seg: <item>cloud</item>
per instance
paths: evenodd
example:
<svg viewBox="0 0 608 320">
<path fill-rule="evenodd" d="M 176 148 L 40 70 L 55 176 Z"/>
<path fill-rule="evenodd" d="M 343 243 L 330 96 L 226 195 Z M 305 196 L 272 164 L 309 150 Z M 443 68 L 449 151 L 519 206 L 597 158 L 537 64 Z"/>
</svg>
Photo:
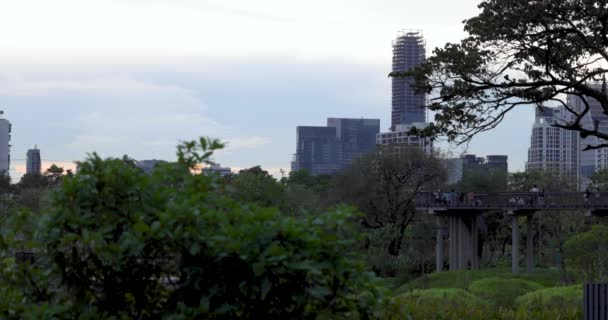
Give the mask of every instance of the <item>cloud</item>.
<svg viewBox="0 0 608 320">
<path fill-rule="evenodd" d="M 166 94 L 188 94 L 188 90 L 175 86 L 170 86 L 166 85 L 162 86 L 141 81 L 126 77 L 120 77 L 95 78 L 89 79 L 85 78 L 68 80 L 60 79 L 46 80 L 28 79 L 26 75 L 0 73 L 0 95 L 7 96 L 42 96 L 60 92 L 74 93 L 121 94 L 145 94 L 162 92 Z"/>
<path fill-rule="evenodd" d="M 227 144 L 225 149 L 228 151 L 232 151 L 240 149 L 255 149 L 267 145 L 272 141 L 268 138 L 256 136 L 252 137 L 240 138 L 232 138 L 227 140 Z"/>
</svg>

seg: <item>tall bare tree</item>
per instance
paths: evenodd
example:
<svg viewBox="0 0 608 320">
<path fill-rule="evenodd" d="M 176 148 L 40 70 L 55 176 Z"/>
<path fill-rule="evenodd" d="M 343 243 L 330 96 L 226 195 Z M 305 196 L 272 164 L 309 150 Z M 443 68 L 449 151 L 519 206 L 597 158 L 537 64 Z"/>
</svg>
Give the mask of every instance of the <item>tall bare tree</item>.
<svg viewBox="0 0 608 320">
<path fill-rule="evenodd" d="M 331 190 L 335 199 L 358 207 L 365 214 L 361 221 L 364 227 L 373 229 L 386 227 L 393 228 L 396 236 L 389 242 L 388 253 L 395 256 L 399 255 L 406 229 L 412 222 L 416 213 L 414 202 L 416 194 L 422 191 L 429 191 L 445 181 L 446 173 L 444 166 L 436 155 L 429 155 L 414 147 L 385 147 L 355 161 L 351 167 L 334 177 Z"/>
</svg>

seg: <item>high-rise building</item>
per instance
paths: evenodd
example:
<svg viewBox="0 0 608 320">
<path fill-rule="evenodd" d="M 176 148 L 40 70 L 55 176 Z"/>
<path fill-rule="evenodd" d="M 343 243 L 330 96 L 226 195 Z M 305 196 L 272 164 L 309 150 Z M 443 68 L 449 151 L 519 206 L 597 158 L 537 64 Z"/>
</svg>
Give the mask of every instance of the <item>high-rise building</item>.
<svg viewBox="0 0 608 320">
<path fill-rule="evenodd" d="M 537 108 L 535 119 L 532 129 L 530 144 L 528 151 L 528 160 L 526 164 L 526 170 L 541 170 L 551 172 L 564 177 L 569 177 L 575 182 L 579 180 L 580 164 L 580 153 L 578 132 L 566 130 L 552 126 L 556 123 L 565 124 L 571 119 L 571 114 L 564 107 L 543 107 L 542 110 Z"/>
<path fill-rule="evenodd" d="M 206 175 L 217 174 L 218 174 L 223 177 L 231 174 L 232 172 L 230 167 L 221 167 L 221 165 L 216 163 L 202 169 L 202 173 Z"/>
<path fill-rule="evenodd" d="M 11 132 L 12 128 L 11 124 L 8 120 L 4 118 L 0 118 L 0 171 L 7 175 L 9 174 L 10 166 L 10 148 Z M 3 116 L 3 111 L 0 111 L 0 116 Z"/>
<path fill-rule="evenodd" d="M 292 162 L 292 170 L 306 170 L 313 175 L 326 174 L 332 174 L 349 165 L 358 157 L 366 153 L 373 151 L 375 147 L 375 139 L 380 127 L 380 120 L 376 119 L 359 119 L 337 118 L 327 118 L 327 127 L 313 126 L 297 126 L 297 140 L 296 153 Z"/>
<path fill-rule="evenodd" d="M 305 126 L 297 126 L 297 142 L 295 158 L 293 163 L 292 170 L 307 170 L 311 175 L 327 174 L 331 174 L 339 170 L 341 166 L 340 147 L 337 137 L 337 131 L 335 127 Z"/>
<path fill-rule="evenodd" d="M 426 122 L 425 110 L 426 98 L 426 94 L 417 94 L 411 86 L 414 82 L 413 77 L 392 77 L 392 101 L 391 130 L 395 130 L 396 126 L 400 124 L 410 125 L 414 123 Z M 417 30 L 406 30 L 399 32 L 397 37 L 393 42 L 393 49 L 392 72 L 403 72 L 411 70 L 424 62 L 426 54 L 426 45 L 421 31 Z"/>
<path fill-rule="evenodd" d="M 27 151 L 26 168 L 26 174 L 40 174 L 41 172 L 41 161 L 40 150 L 35 145 L 34 149 L 30 149 Z"/>
<path fill-rule="evenodd" d="M 420 130 L 426 128 L 427 123 L 414 123 L 410 125 L 398 124 L 392 131 L 386 132 L 378 133 L 376 137 L 376 142 L 378 145 L 409 146 L 413 146 L 421 148 L 426 154 L 431 154 L 433 150 L 433 146 L 432 141 L 428 138 L 410 134 L 411 130 L 415 128 Z"/>
<path fill-rule="evenodd" d="M 380 130 L 380 119 L 362 119 L 334 118 L 327 118 L 327 127 L 336 127 L 336 133 L 340 146 L 340 155 L 342 166 L 347 166 L 351 164 L 353 160 L 375 149 L 376 141 L 376 134 L 378 134 Z"/>
<path fill-rule="evenodd" d="M 591 137 L 581 138 L 577 135 L 579 142 L 578 148 L 579 152 L 580 169 L 579 174 L 580 179 L 579 183 L 582 190 L 590 183 L 588 178 L 597 170 L 608 166 L 608 148 L 603 148 L 583 151 L 583 149 L 589 145 L 594 145 L 608 142 L 604 140 L 596 137 Z M 567 103 L 568 107 L 580 113 L 586 106 L 585 100 L 589 106 L 589 112 L 581 119 L 581 125 L 583 128 L 592 129 L 597 125 L 599 132 L 608 133 L 608 115 L 606 115 L 600 102 L 595 99 L 590 97 L 586 97 L 584 102 L 581 97 L 574 95 L 567 95 Z M 608 94 L 605 83 L 596 82 L 594 83 L 587 83 L 587 86 L 597 91 Z"/>
</svg>

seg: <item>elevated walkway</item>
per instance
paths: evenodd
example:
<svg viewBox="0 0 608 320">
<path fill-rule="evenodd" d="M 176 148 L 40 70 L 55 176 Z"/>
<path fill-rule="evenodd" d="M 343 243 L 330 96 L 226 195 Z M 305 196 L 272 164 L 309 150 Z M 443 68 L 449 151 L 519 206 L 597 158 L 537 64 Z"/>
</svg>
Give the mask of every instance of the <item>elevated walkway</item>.
<svg viewBox="0 0 608 320">
<path fill-rule="evenodd" d="M 473 211 L 477 211 L 500 210 L 518 212 L 526 212 L 542 210 L 581 210 L 590 211 L 594 214 L 600 214 L 608 212 L 608 192 L 591 192 L 587 198 L 584 192 L 546 192 L 542 193 L 536 192 L 512 193 L 476 193 L 470 201 L 466 193 L 463 198 L 458 192 L 447 201 L 442 200 L 441 197 L 437 199 L 435 193 L 427 192 L 417 194 L 415 201 L 415 205 L 418 210 L 447 211 L 458 211 L 462 210 Z"/>
<path fill-rule="evenodd" d="M 437 271 L 442 271 L 444 264 L 444 240 L 448 240 L 449 270 L 478 269 L 482 251 L 479 247 L 479 233 L 480 217 L 486 212 L 499 210 L 511 216 L 512 244 L 512 273 L 519 273 L 520 245 L 519 221 L 521 216 L 526 216 L 527 229 L 525 256 L 526 254 L 526 270 L 531 273 L 534 267 L 533 254 L 533 216 L 536 211 L 579 210 L 587 215 L 608 216 L 608 192 L 592 192 L 588 194 L 581 192 L 562 192 L 488 193 L 478 193 L 471 197 L 467 194 L 450 194 L 447 199 L 434 193 L 418 193 L 415 199 L 415 209 L 436 215 L 437 221 L 436 263 Z M 448 234 L 444 234 L 447 228 Z"/>
</svg>

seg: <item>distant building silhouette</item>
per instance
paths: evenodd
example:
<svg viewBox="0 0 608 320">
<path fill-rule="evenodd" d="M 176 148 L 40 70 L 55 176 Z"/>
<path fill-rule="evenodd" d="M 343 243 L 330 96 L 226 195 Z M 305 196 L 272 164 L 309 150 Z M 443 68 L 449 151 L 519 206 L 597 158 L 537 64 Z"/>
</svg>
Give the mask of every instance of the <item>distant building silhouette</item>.
<svg viewBox="0 0 608 320">
<path fill-rule="evenodd" d="M 411 86 L 414 81 L 411 77 L 403 78 L 392 77 L 392 101 L 391 130 L 395 130 L 396 126 L 400 124 L 410 125 L 414 123 L 419 123 L 426 122 L 425 110 L 426 98 L 426 94 L 417 94 Z M 392 72 L 403 72 L 408 71 L 416 67 L 425 61 L 426 53 L 426 45 L 421 31 L 417 30 L 404 30 L 399 33 L 397 37 L 393 42 Z"/>
<path fill-rule="evenodd" d="M 202 171 L 203 174 L 208 175 L 214 174 L 216 173 L 220 175 L 221 176 L 226 176 L 231 174 L 232 172 L 230 167 L 223 167 L 222 168 L 220 164 L 212 164 L 211 166 L 203 168 Z"/>
<path fill-rule="evenodd" d="M 30 149 L 27 151 L 26 168 L 26 174 L 40 174 L 41 172 L 41 161 L 40 150 L 35 145 L 34 149 Z"/>
<path fill-rule="evenodd" d="M 508 172 L 508 155 L 489 155 L 485 157 L 478 157 L 474 154 L 466 154 L 461 156 L 461 159 L 463 159 L 463 169 L 480 170 L 497 170 L 502 171 L 506 173 Z"/>
<path fill-rule="evenodd" d="M 0 118 L 0 172 L 4 172 L 5 176 L 9 174 L 10 166 L 10 144 L 12 127 L 10 122 L 4 118 Z M 0 116 L 3 116 L 3 111 L 0 111 Z"/>
<path fill-rule="evenodd" d="M 161 160 L 152 159 L 150 160 L 144 160 L 138 161 L 136 162 L 136 166 L 141 169 L 146 173 L 151 173 L 155 166 L 158 164 L 167 161 Z"/>
<path fill-rule="evenodd" d="M 366 153 L 373 151 L 375 147 L 375 139 L 380 127 L 380 120 L 376 119 L 359 119 L 337 118 L 328 118 L 326 127 L 316 126 L 297 126 L 296 151 L 292 164 L 292 170 L 306 170 L 313 175 L 326 174 L 332 174 L 351 164 L 354 159 Z"/>
<path fill-rule="evenodd" d="M 335 127 L 340 150 L 340 155 L 341 167 L 347 166 L 351 164 L 353 160 L 368 152 L 374 150 L 376 143 L 376 135 L 380 130 L 380 119 L 364 119 L 342 118 L 328 118 L 327 123 L 327 127 Z"/>
</svg>

